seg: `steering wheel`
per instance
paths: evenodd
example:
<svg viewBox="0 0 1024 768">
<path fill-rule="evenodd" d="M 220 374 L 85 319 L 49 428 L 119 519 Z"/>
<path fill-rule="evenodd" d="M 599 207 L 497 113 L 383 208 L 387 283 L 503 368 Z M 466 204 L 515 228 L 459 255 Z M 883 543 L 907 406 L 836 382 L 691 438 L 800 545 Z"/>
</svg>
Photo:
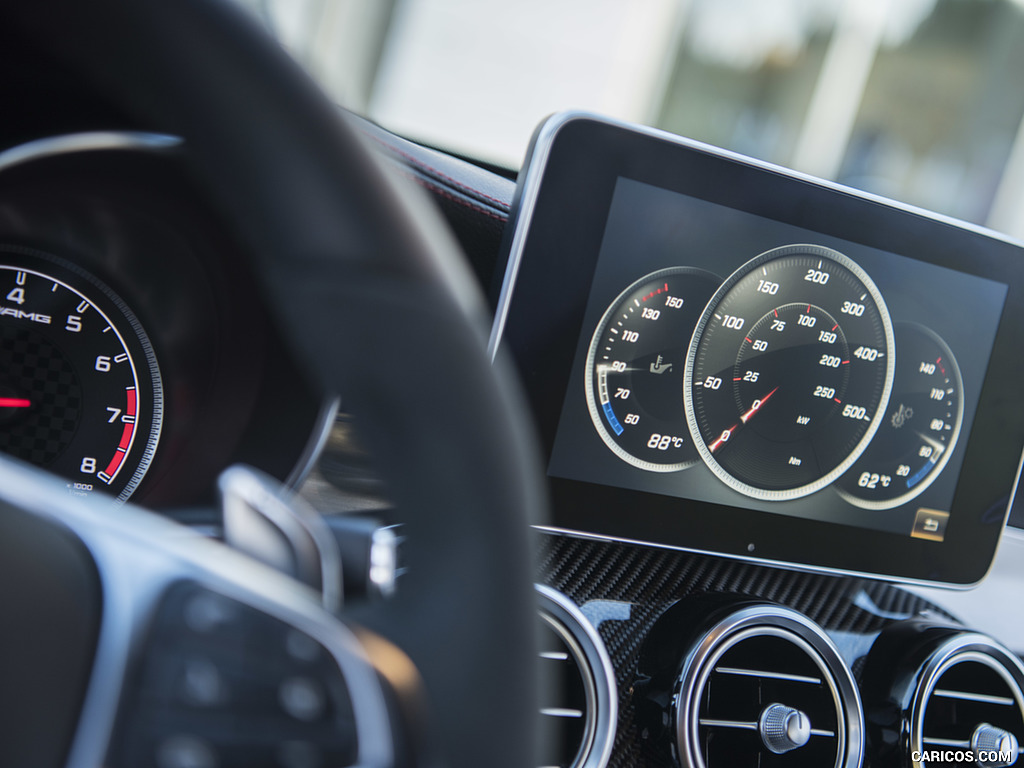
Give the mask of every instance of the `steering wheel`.
<svg viewBox="0 0 1024 768">
<path fill-rule="evenodd" d="M 317 723 L 336 748 L 344 741 L 358 765 L 412 763 L 520 768 L 533 763 L 533 634 L 535 618 L 527 521 L 542 510 L 543 494 L 525 411 L 503 365 L 487 360 L 484 306 L 470 276 L 429 211 L 387 177 L 337 111 L 274 42 L 232 6 L 206 0 L 49 0 L 3 4 L 1 21 L 63 61 L 103 96 L 148 127 L 183 137 L 193 174 L 252 253 L 254 269 L 296 354 L 324 391 L 342 393 L 380 467 L 406 528 L 403 555 L 408 570 L 395 597 L 336 618 L 319 606 L 313 591 L 220 545 L 135 508 L 109 508 L 72 499 L 52 477 L 12 460 L 0 460 L 0 659 L 0 760 L 4 765 L 93 766 L 187 758 L 201 766 L 204 745 L 220 765 L 232 765 L 236 754 L 263 766 L 258 748 L 280 724 L 256 704 L 286 695 L 264 676 L 318 659 L 326 714 Z M 211 658 L 228 695 L 202 723 L 233 723 L 230 735 L 161 732 L 186 718 L 159 689 L 188 653 Z M 394 701 L 419 678 L 427 701 L 426 720 L 400 726 Z M 311 689 L 291 690 L 290 704 L 310 703 Z M 292 717 L 279 733 L 307 733 Z M 179 752 L 159 752 L 167 738 L 178 738 Z M 289 651 L 271 648 L 270 637 L 286 638 Z M 418 728 L 421 744 L 411 750 L 406 740 Z"/>
</svg>

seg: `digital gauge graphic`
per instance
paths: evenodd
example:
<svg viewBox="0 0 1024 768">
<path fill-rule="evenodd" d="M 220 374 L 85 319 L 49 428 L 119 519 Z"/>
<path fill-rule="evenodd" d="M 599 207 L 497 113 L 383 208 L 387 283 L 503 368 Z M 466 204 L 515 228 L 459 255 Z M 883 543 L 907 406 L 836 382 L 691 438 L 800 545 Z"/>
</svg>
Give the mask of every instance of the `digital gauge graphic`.
<svg viewBox="0 0 1024 768">
<path fill-rule="evenodd" d="M 641 469 L 657 472 L 678 471 L 695 463 L 700 459 L 687 428 L 680 390 L 687 349 L 696 324 L 709 300 L 721 283 L 721 278 L 707 271 L 688 267 L 674 267 L 649 274 L 626 288 L 606 310 L 593 335 L 586 364 L 586 396 L 591 418 L 602 440 L 621 459 Z"/>
<path fill-rule="evenodd" d="M 0 245 L 0 450 L 66 478 L 69 493 L 86 496 L 99 491 L 126 501 L 142 479 L 155 452 L 162 419 L 162 392 L 158 367 L 150 343 L 134 315 L 108 288 L 71 266 L 26 249 Z"/>
<path fill-rule="evenodd" d="M 803 497 L 828 485 L 856 461 L 871 440 L 885 414 L 894 375 L 894 336 L 890 316 L 880 293 L 867 273 L 848 256 L 819 245 L 788 245 L 768 251 L 748 262 L 729 277 L 711 300 L 698 323 L 687 358 L 683 392 L 687 421 L 702 459 L 720 480 L 744 495 L 768 501 Z"/>
<path fill-rule="evenodd" d="M 871 443 L 859 458 L 835 484 L 836 489 L 850 503 L 869 509 L 889 509 L 910 501 L 928 487 L 941 473 L 956 445 L 963 418 L 962 378 L 954 356 L 943 340 L 931 330 L 915 323 L 897 323 L 895 332 L 898 354 L 893 387 L 885 417 Z"/>
</svg>

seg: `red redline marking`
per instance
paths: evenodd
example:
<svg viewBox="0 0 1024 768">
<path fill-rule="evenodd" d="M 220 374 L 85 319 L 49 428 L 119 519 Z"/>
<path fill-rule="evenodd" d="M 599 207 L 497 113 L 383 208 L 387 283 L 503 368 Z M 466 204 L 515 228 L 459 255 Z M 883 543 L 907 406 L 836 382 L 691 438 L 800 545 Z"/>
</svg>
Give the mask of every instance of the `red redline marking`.
<svg viewBox="0 0 1024 768">
<path fill-rule="evenodd" d="M 838 322 L 836 325 L 835 324 L 831 330 L 834 331 L 838 328 Z"/>
<path fill-rule="evenodd" d="M 742 379 L 742 377 L 736 377 L 732 380 L 735 381 L 741 381 Z"/>
<path fill-rule="evenodd" d="M 941 364 L 941 357 L 936 360 L 936 363 L 939 367 L 944 376 L 946 372 L 946 371 L 944 367 Z"/>
<path fill-rule="evenodd" d="M 745 341 L 749 342 L 747 343 L 752 343 L 752 341 L 749 337 L 745 337 Z"/>
<path fill-rule="evenodd" d="M 130 445 L 134 431 L 134 423 L 127 423 L 124 427 L 120 441 L 118 445 L 118 450 L 128 451 L 127 450 Z"/>
<path fill-rule="evenodd" d="M 774 314 L 774 315 L 777 319 L 778 316 L 778 314 L 777 310 L 773 310 Z"/>
<path fill-rule="evenodd" d="M 117 451 L 105 470 L 105 474 L 112 478 L 114 477 L 124 458 L 125 454 L 123 452 Z"/>
<path fill-rule="evenodd" d="M 849 364 L 850 362 L 850 360 L 846 360 L 842 361 L 842 364 Z"/>
<path fill-rule="evenodd" d="M 0 398 L 0 407 L 7 408 L 26 408 L 31 407 L 32 404 L 30 400 L 22 398 Z"/>
<path fill-rule="evenodd" d="M 809 313 L 810 313 L 811 307 L 812 306 L 808 305 L 807 308 L 806 312 Z"/>
<path fill-rule="evenodd" d="M 131 416 L 136 416 L 137 400 L 137 396 L 135 388 L 126 388 L 126 415 Z"/>
<path fill-rule="evenodd" d="M 838 398 L 833 398 L 835 402 L 839 403 L 843 402 Z"/>
</svg>

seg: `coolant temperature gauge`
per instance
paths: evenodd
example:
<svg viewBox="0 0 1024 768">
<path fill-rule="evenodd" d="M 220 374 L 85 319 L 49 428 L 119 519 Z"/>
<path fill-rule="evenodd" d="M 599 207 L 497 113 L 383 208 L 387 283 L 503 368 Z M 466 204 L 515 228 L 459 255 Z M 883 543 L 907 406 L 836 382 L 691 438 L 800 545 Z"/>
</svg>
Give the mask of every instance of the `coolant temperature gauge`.
<svg viewBox="0 0 1024 768">
<path fill-rule="evenodd" d="M 918 324 L 900 323 L 895 326 L 897 360 L 895 377 L 887 413 L 871 443 L 858 460 L 835 484 L 839 493 L 852 504 L 869 509 L 889 509 L 905 503 L 920 494 L 938 477 L 952 453 L 959 435 L 963 414 L 962 382 L 960 372 L 951 350 L 934 332 Z"/>
<path fill-rule="evenodd" d="M 642 469 L 658 472 L 678 471 L 694 464 L 699 457 L 688 430 L 683 406 L 681 384 L 687 351 L 694 328 L 706 305 L 721 283 L 721 279 L 708 271 L 687 267 L 673 267 L 647 275 L 626 288 L 604 313 L 593 335 L 586 365 L 586 395 L 591 418 L 602 440 L 621 459 Z"/>
</svg>

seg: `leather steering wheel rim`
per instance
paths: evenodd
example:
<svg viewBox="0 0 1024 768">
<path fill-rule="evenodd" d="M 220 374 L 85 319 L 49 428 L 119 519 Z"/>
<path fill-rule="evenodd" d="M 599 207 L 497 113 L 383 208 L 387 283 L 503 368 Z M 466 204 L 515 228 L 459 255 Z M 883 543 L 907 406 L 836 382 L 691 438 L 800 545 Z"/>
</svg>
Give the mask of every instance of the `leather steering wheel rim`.
<svg viewBox="0 0 1024 768">
<path fill-rule="evenodd" d="M 44 1 L 6 5 L 0 14 L 87 79 L 98 92 L 150 129 L 183 136 L 195 175 L 255 257 L 255 266 L 287 337 L 313 378 L 327 391 L 341 391 L 346 409 L 354 413 L 406 526 L 406 575 L 396 598 L 354 618 L 393 641 L 411 657 L 423 677 L 443 758 L 449 765 L 521 768 L 534 762 L 533 633 L 535 619 L 527 519 L 541 514 L 543 494 L 524 407 L 500 364 L 493 368 L 486 357 L 483 305 L 466 269 L 446 253 L 431 224 L 388 179 L 337 111 L 281 50 L 234 7 L 206 0 Z"/>
</svg>

